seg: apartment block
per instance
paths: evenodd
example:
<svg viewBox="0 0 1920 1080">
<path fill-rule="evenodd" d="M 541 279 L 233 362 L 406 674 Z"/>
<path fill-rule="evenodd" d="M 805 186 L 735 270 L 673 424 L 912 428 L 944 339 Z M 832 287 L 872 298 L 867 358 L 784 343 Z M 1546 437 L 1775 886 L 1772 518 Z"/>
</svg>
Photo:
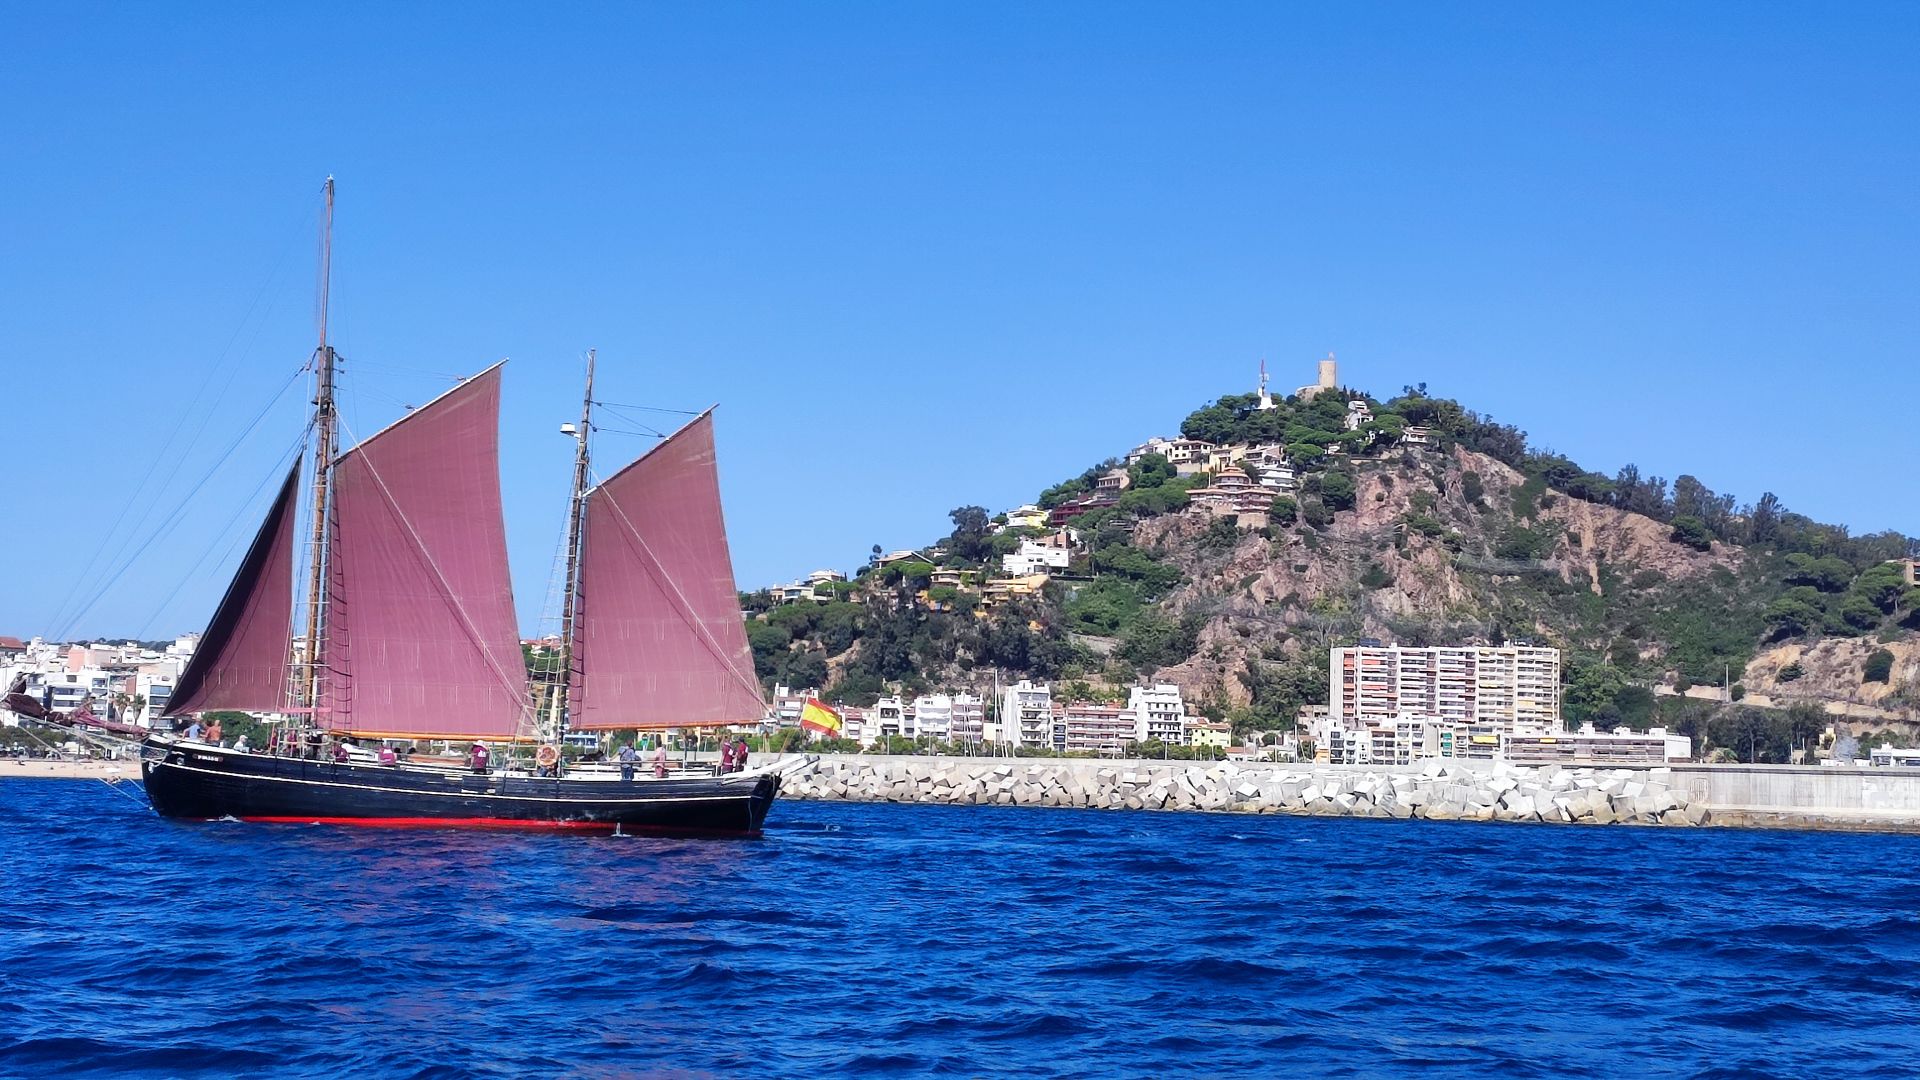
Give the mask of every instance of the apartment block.
<svg viewBox="0 0 1920 1080">
<path fill-rule="evenodd" d="M 1025 679 L 1003 690 L 999 717 L 1002 735 L 1006 741 L 1037 748 L 1064 749 L 1064 723 L 1056 741 L 1054 711 L 1050 686 L 1046 684 L 1035 684 Z"/>
<path fill-rule="evenodd" d="M 1560 729 L 1560 657 L 1558 649 L 1528 646 L 1411 647 L 1391 646 L 1356 646 L 1331 650 L 1328 715 L 1334 727 L 1356 729 L 1404 719 L 1439 721 L 1450 725 L 1493 726 L 1503 733 L 1523 729 Z"/>
</svg>

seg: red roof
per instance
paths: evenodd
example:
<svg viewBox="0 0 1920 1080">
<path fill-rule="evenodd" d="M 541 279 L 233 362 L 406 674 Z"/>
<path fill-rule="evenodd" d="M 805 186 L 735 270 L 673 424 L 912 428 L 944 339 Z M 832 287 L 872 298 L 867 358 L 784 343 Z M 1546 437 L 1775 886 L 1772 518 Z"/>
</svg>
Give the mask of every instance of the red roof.
<svg viewBox="0 0 1920 1080">
<path fill-rule="evenodd" d="M 0 636 L 0 649 L 17 650 L 23 650 L 27 647 L 24 641 L 16 637 L 4 636 Z"/>
</svg>

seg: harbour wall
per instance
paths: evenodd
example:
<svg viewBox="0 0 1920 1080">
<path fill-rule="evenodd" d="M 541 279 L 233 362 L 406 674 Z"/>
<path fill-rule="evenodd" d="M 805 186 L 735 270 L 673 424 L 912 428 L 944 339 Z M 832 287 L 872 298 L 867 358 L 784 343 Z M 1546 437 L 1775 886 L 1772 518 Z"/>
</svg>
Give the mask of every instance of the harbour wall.
<svg viewBox="0 0 1920 1080">
<path fill-rule="evenodd" d="M 781 789 L 787 797 L 810 800 L 1177 810 L 1443 820 L 1491 820 L 1599 824 L 1728 825 L 1920 832 L 1920 770 L 1744 765 L 1677 765 L 1669 767 L 1516 766 L 1495 762 L 1428 761 L 1408 766 L 1340 766 L 1306 763 L 1247 763 L 1122 760 L 823 755 L 810 766 L 795 764 Z"/>
<path fill-rule="evenodd" d="M 1562 823 L 1700 825 L 1712 820 L 1709 808 L 1675 787 L 1667 769 L 1469 767 L 1463 763 L 1431 761 L 1412 766 L 1386 767 L 1071 759 L 995 759 L 823 754 L 813 765 L 792 767 L 781 792 L 790 798 L 845 801 L 1207 811 L 1405 819 L 1535 821 Z"/>
<path fill-rule="evenodd" d="M 1706 804 L 1720 823 L 1769 826 L 1920 832 L 1920 770 L 1887 768 L 1717 764 L 1713 765 L 1678 765 L 1671 767 L 1672 786 L 1690 800 Z"/>
</svg>

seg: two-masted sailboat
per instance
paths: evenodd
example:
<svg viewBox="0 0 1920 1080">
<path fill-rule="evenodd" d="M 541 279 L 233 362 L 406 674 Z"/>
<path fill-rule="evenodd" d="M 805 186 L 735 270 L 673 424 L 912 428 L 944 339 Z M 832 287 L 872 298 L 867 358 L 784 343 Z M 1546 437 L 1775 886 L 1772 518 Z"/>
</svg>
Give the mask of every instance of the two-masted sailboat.
<svg viewBox="0 0 1920 1080">
<path fill-rule="evenodd" d="M 711 411 L 701 414 L 615 474 L 593 485 L 587 450 L 593 402 L 591 355 L 574 471 L 559 665 L 543 682 L 529 683 L 510 585 L 499 482 L 498 433 L 501 365 L 487 369 L 336 457 L 333 394 L 335 354 L 326 339 L 324 258 L 320 342 L 316 354 L 305 634 L 293 636 L 300 461 L 296 459 L 170 698 L 168 716 L 231 709 L 289 716 L 288 735 L 271 750 L 239 750 L 170 734 L 153 734 L 144 743 L 143 776 L 153 808 L 166 817 L 277 822 L 510 827 L 691 834 L 758 834 L 781 783 L 777 770 L 735 771 L 566 765 L 558 751 L 562 731 L 690 729 L 759 722 L 765 708 L 741 620 L 721 512 Z M 537 746 L 534 768 L 346 752 L 312 753 L 322 735 L 369 740 L 417 740 Z M 329 177 L 325 198 L 330 235 L 334 186 Z"/>
</svg>

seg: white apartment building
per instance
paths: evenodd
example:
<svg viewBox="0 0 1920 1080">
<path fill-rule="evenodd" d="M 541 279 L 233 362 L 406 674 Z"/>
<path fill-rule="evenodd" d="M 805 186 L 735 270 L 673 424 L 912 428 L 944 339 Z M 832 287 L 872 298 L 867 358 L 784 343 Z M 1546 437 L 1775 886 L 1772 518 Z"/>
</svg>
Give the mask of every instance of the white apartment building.
<svg viewBox="0 0 1920 1080">
<path fill-rule="evenodd" d="M 1065 747 L 1056 745 L 1054 726 L 1054 711 L 1050 686 L 1046 684 L 1035 684 L 1023 679 L 1017 684 L 1004 688 L 1000 705 L 999 720 L 1004 741 L 1030 747 L 1060 749 Z M 1059 740 L 1063 745 L 1065 732 L 1063 724 Z"/>
<path fill-rule="evenodd" d="M 880 698 L 866 713 L 863 735 L 864 740 L 870 742 L 889 737 L 914 737 L 908 721 L 905 703 L 898 695 Z"/>
<path fill-rule="evenodd" d="M 1526 729 L 1558 730 L 1561 726 L 1560 657 L 1558 649 L 1511 645 L 1450 647 L 1353 646 L 1330 650 L 1329 718 L 1333 727 L 1353 729 L 1405 719 L 1439 721 L 1457 725 L 1491 725 L 1504 732 Z"/>
<path fill-rule="evenodd" d="M 1181 438 L 1171 441 L 1163 453 L 1174 467 L 1177 475 L 1187 476 L 1208 470 L 1219 447 L 1215 444 L 1202 440 Z"/>
<path fill-rule="evenodd" d="M 1152 686 L 1138 686 L 1130 688 L 1127 710 L 1135 720 L 1135 740 L 1143 742 L 1153 738 L 1170 745 L 1184 745 L 1187 741 L 1187 714 L 1180 688 L 1173 684 L 1156 684 Z"/>
<path fill-rule="evenodd" d="M 1071 551 L 1066 547 L 1037 543 L 1030 539 L 1023 539 L 1016 551 L 1002 556 L 1003 572 L 1016 577 L 1067 569 L 1071 560 Z"/>
<path fill-rule="evenodd" d="M 780 727 L 798 727 L 806 701 L 819 693 L 816 688 L 797 689 L 776 683 L 773 692 L 773 701 L 767 719 Z"/>
<path fill-rule="evenodd" d="M 950 738 L 953 716 L 953 698 L 945 694 L 924 694 L 915 698 L 910 707 L 911 727 L 915 737 L 926 736 L 943 741 Z"/>
<path fill-rule="evenodd" d="M 1249 447 L 1241 460 L 1257 474 L 1259 486 L 1277 494 L 1292 491 L 1296 485 L 1296 476 L 1294 468 L 1286 459 L 1284 447 L 1278 444 L 1268 444 Z"/>
<path fill-rule="evenodd" d="M 117 645 L 97 643 L 69 645 L 49 643 L 37 638 L 9 652 L 9 658 L 0 668 L 0 682 L 9 687 L 24 675 L 24 692 L 54 711 L 71 712 L 90 700 L 95 715 L 148 726 L 168 725 L 161 717 L 179 676 L 196 647 L 199 635 L 184 635 L 161 651 L 130 642 Z"/>
<path fill-rule="evenodd" d="M 1645 732 L 1635 732 L 1623 727 L 1601 733 L 1589 722 L 1576 732 L 1518 733 L 1507 735 L 1503 747 L 1505 756 L 1514 763 L 1532 765 L 1558 764 L 1570 766 L 1637 765 L 1662 765 L 1690 760 L 1692 755 L 1691 738 L 1657 726 Z"/>
<path fill-rule="evenodd" d="M 1133 741 L 1137 724 L 1134 717 L 1122 705 L 1078 701 L 1065 704 L 1060 710 L 1064 728 L 1064 750 L 1069 751 L 1117 756 Z"/>
<path fill-rule="evenodd" d="M 1006 524 L 994 531 L 999 532 L 1009 528 L 1045 528 L 1048 522 L 1048 511 L 1027 503 L 1005 512 Z"/>
<path fill-rule="evenodd" d="M 971 745 L 985 741 L 985 713 L 984 702 L 980 696 L 964 692 L 951 695 L 950 718 L 947 738 L 953 741 Z"/>
<path fill-rule="evenodd" d="M 1141 459 L 1150 454 L 1159 454 L 1163 456 L 1170 456 L 1170 452 L 1173 446 L 1173 441 L 1165 438 L 1156 436 L 1137 446 L 1126 455 L 1125 462 L 1129 467 L 1138 464 Z"/>
</svg>

